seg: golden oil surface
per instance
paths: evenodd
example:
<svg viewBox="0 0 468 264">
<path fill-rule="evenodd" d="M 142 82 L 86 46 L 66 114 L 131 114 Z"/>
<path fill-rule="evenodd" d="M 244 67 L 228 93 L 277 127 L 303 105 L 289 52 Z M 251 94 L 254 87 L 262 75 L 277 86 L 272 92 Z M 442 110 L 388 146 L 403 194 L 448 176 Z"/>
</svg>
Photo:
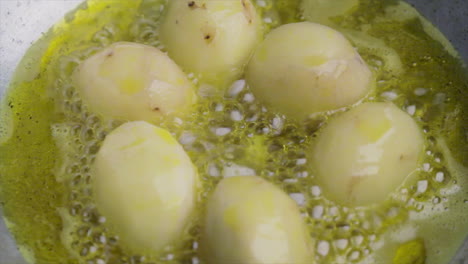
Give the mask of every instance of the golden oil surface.
<svg viewBox="0 0 468 264">
<path fill-rule="evenodd" d="M 202 203 L 222 178 L 237 175 L 259 175 L 279 186 L 298 202 L 312 238 L 316 240 L 316 263 L 386 263 L 407 264 L 426 259 L 426 263 L 447 263 L 468 232 L 468 166 L 468 86 L 468 79 L 455 53 L 440 33 L 406 4 L 391 0 L 339 1 L 359 3 L 345 12 L 318 21 L 306 8 L 318 1 L 259 0 L 253 1 L 263 18 L 265 33 L 281 24 L 307 20 L 327 24 L 342 32 L 353 43 L 374 72 L 377 82 L 376 89 L 364 101 L 391 101 L 412 115 L 425 132 L 426 150 L 415 179 L 407 182 L 384 203 L 376 206 L 359 208 L 347 208 L 326 199 L 317 184 L 307 155 L 320 128 L 341 111 L 324 114 L 304 123 L 289 119 L 266 108 L 255 99 L 245 81 L 239 79 L 229 87 L 211 87 L 200 82 L 198 76 L 188 73 L 192 82 L 197 85 L 200 98 L 195 111 L 183 120 L 171 120 L 159 125 L 170 130 L 184 147 L 199 171 L 204 187 L 200 197 Z M 96 153 L 106 135 L 122 122 L 106 121 L 86 109 L 71 82 L 70 75 L 80 62 L 115 41 L 133 41 L 164 49 L 158 38 L 158 25 L 165 6 L 165 0 L 106 1 L 90 0 L 68 15 L 28 52 L 14 78 L 0 111 L 0 199 L 8 224 L 25 256 L 34 263 L 204 263 L 197 256 L 200 224 L 198 216 L 193 219 L 194 228 L 182 236 L 182 247 L 168 248 L 162 256 L 129 256 L 120 245 L 119 239 L 106 228 L 105 220 L 96 209 L 92 196 L 90 168 Z"/>
</svg>

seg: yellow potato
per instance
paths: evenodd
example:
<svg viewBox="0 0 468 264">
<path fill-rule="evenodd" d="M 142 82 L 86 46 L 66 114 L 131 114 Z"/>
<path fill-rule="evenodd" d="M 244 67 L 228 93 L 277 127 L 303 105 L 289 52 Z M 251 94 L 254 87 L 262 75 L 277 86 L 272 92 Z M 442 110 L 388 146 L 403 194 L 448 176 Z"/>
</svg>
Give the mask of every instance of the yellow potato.
<svg viewBox="0 0 468 264">
<path fill-rule="evenodd" d="M 410 174 L 417 169 L 419 159 L 423 151 L 424 143 L 422 132 L 416 123 L 409 115 L 390 103 L 365 103 L 331 120 L 329 124 L 320 132 L 311 157 L 316 173 L 316 178 L 320 184 L 326 197 L 341 204 L 349 206 L 363 206 L 381 202 L 387 198 L 390 193 L 398 188 Z"/>
<path fill-rule="evenodd" d="M 246 78 L 252 90 L 256 97 L 272 108 L 296 118 L 304 118 L 312 114 L 342 108 L 356 103 L 368 93 L 372 85 L 372 74 L 368 67 L 347 39 L 340 33 L 325 26 L 308 22 L 303 22 L 284 25 L 271 31 L 257 49 L 247 68 Z"/>
<path fill-rule="evenodd" d="M 313 263 L 313 241 L 308 232 L 295 201 L 280 189 L 268 182 L 256 176 L 242 176 L 223 179 L 218 185 L 208 201 L 206 214 L 202 232 L 201 250 L 203 259 L 209 264 L 227 263 L 260 264 L 285 263 L 292 264 Z"/>
<path fill-rule="evenodd" d="M 185 70 L 201 75 L 206 81 L 221 81 L 225 78 L 231 79 L 239 76 L 242 72 L 243 68 L 261 37 L 260 19 L 250 0 L 195 0 L 191 1 L 183 0 L 171 0 L 168 4 L 166 13 L 160 28 L 160 36 L 171 57 Z"/>
<path fill-rule="evenodd" d="M 157 127 L 143 121 L 125 123 L 108 135 L 97 155 L 93 169 L 94 176 L 93 185 L 98 209 L 106 218 L 111 230 L 119 236 L 122 244 L 137 254 L 158 252 L 166 246 L 175 243 L 187 226 L 196 204 L 196 194 L 198 186 L 198 178 L 196 170 L 191 161 L 180 144 L 174 139 L 168 131 Z"/>
<path fill-rule="evenodd" d="M 136 43 L 119 42 L 88 58 L 78 67 L 73 76 L 73 81 L 85 103 L 90 109 L 106 118 L 118 119 L 132 121 L 142 120 L 149 121 L 157 121 L 168 115 L 181 115 L 188 111 L 196 99 L 193 86 L 179 67 L 165 54 L 156 48 Z"/>
</svg>

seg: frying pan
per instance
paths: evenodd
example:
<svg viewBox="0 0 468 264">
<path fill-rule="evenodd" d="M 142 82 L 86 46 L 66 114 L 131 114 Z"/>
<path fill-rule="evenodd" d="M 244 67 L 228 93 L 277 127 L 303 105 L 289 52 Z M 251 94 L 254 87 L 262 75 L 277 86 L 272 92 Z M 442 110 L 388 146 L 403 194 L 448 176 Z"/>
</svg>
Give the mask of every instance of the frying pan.
<svg viewBox="0 0 468 264">
<path fill-rule="evenodd" d="M 45 32 L 66 13 L 78 5 L 83 0 L 0 0 L 0 98 L 4 94 L 11 76 L 27 48 Z M 468 0 L 405 0 L 416 8 L 444 34 L 458 51 L 464 63 L 468 66 Z M 2 212 L 0 207 L 0 264 L 27 264 L 18 251 L 14 242 L 7 230 L 3 221 Z M 450 263 L 451 264 L 468 264 L 468 236 Z"/>
</svg>

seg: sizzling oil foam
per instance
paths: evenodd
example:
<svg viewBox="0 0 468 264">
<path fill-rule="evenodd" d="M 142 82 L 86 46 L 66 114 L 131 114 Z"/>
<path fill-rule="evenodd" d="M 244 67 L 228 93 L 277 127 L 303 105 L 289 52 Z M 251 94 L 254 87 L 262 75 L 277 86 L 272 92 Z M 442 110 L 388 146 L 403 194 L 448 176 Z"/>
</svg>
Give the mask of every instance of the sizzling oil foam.
<svg viewBox="0 0 468 264">
<path fill-rule="evenodd" d="M 358 1 L 344 1 L 349 8 L 333 12 L 333 17 L 321 21 L 344 33 L 353 43 L 376 75 L 377 85 L 375 92 L 367 97 L 365 101 L 391 101 L 414 117 L 425 132 L 426 144 L 425 155 L 416 176 L 399 189 L 383 204 L 369 208 L 346 208 L 327 200 L 316 183 L 306 152 L 313 145 L 316 133 L 335 113 L 320 116 L 303 124 L 268 110 L 256 101 L 245 81 L 239 79 L 229 87 L 213 87 L 200 83 L 194 74 L 187 74 L 197 87 L 201 98 L 195 111 L 185 119 L 170 120 L 160 125 L 173 132 L 198 168 L 204 187 L 200 197 L 202 203 L 222 177 L 258 174 L 279 186 L 298 202 L 316 245 L 318 263 L 407 263 L 426 258 L 428 263 L 446 263 L 468 232 L 467 220 L 462 217 L 468 213 L 467 193 L 468 187 L 466 136 L 463 132 L 467 125 L 467 79 L 453 50 L 430 24 L 418 16 L 408 5 L 394 1 L 362 0 Z M 0 149 L 0 197 L 10 228 L 24 252 L 38 263 L 197 263 L 199 225 L 184 234 L 180 248 L 167 248 L 163 256 L 130 256 L 119 246 L 119 239 L 106 229 L 105 220 L 96 210 L 92 195 L 90 167 L 104 137 L 121 122 L 103 121 L 85 108 L 71 83 L 70 76 L 77 65 L 89 56 L 115 41 L 134 41 L 164 49 L 159 40 L 157 31 L 165 0 L 124 1 L 103 1 L 91 0 L 69 15 L 35 46 L 44 46 L 42 57 L 30 52 L 25 58 L 38 57 L 39 70 L 31 64 L 26 72 L 18 72 L 1 108 Z M 254 2 L 263 19 L 265 32 L 284 23 L 316 19 L 306 8 L 315 2 L 259 0 Z M 442 234 L 445 238 L 443 248 L 439 244 Z M 408 252 L 413 252 L 412 258 L 405 258 Z"/>
</svg>

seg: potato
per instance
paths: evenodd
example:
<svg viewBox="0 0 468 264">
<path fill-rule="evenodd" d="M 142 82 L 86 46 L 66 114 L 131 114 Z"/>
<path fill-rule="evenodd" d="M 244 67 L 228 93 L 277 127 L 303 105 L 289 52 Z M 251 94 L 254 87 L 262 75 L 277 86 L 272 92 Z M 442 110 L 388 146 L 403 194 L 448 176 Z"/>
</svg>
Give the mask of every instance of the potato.
<svg viewBox="0 0 468 264">
<path fill-rule="evenodd" d="M 256 97 L 272 108 L 290 116 L 301 119 L 316 113 L 338 109 L 356 103 L 366 95 L 372 86 L 372 74 L 366 64 L 345 37 L 338 32 L 325 26 L 308 22 L 286 24 L 270 32 L 256 51 L 247 68 L 246 78 L 252 90 Z"/>
<path fill-rule="evenodd" d="M 131 121 L 143 120 L 151 122 L 160 120 L 164 117 L 171 115 L 182 115 L 187 112 L 196 99 L 193 86 L 179 67 L 165 54 L 156 48 L 134 43 L 118 42 L 85 60 L 75 71 L 73 77 L 74 84 L 78 90 L 85 104 L 93 111 L 107 118 Z"/>
<path fill-rule="evenodd" d="M 260 19 L 250 0 L 171 0 L 168 4 L 166 13 L 160 28 L 160 37 L 171 57 L 186 71 L 201 75 L 204 80 L 210 82 L 236 78 L 242 73 L 243 68 L 261 37 Z"/>
<path fill-rule="evenodd" d="M 173 138 L 169 132 L 143 121 L 128 122 L 117 128 L 106 137 L 103 144 L 98 153 L 93 168 L 93 186 L 98 210 L 106 218 L 111 230 L 119 236 L 122 244 L 132 252 L 138 254 L 158 252 L 166 246 L 174 244 L 187 226 L 196 205 L 196 198 L 199 181 L 196 170 L 191 161 L 179 143 Z"/>
<path fill-rule="evenodd" d="M 222 179 L 207 202 L 207 211 L 203 227 L 201 245 L 202 258 L 209 264 L 227 263 L 260 264 L 285 263 L 292 264 L 312 263 L 313 259 L 313 241 L 308 232 L 295 201 L 280 189 L 268 182 L 256 176 L 240 176 Z"/>
<path fill-rule="evenodd" d="M 323 190 L 324 195 L 330 199 L 346 206 L 363 206 L 381 202 L 385 200 L 391 192 L 398 188 L 410 174 L 416 170 L 424 147 L 424 141 L 421 129 L 409 115 L 390 103 L 365 103 L 331 120 L 329 124 L 319 133 L 311 158 L 316 174 L 316 178 Z"/>
</svg>

